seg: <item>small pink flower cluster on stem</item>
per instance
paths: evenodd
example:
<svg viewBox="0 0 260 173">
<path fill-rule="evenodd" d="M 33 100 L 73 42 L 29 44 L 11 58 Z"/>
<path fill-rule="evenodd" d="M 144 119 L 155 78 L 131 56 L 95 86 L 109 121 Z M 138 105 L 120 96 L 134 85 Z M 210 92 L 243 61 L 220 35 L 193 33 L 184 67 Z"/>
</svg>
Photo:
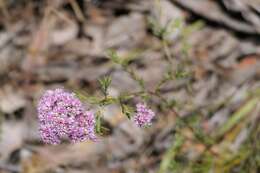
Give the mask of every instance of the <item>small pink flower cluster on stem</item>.
<svg viewBox="0 0 260 173">
<path fill-rule="evenodd" d="M 134 121 L 137 126 L 139 127 L 143 127 L 151 125 L 151 122 L 155 115 L 155 113 L 144 104 L 142 103 L 138 103 L 136 106 L 136 113 L 134 117 Z"/>
<path fill-rule="evenodd" d="M 95 118 L 94 114 L 90 111 L 86 111 L 83 106 L 80 100 L 76 97 L 74 93 L 65 92 L 63 89 L 47 90 L 39 101 L 38 108 L 39 129 L 42 140 L 46 143 L 55 145 L 61 143 L 62 139 L 66 138 L 74 143 L 83 141 L 88 140 L 96 141 L 95 128 Z M 133 118 L 135 124 L 139 127 L 144 127 L 152 124 L 150 123 L 156 114 L 144 104 L 139 102 L 136 106 L 136 113 Z"/>
<path fill-rule="evenodd" d="M 83 106 L 81 102 L 75 95 L 76 94 L 66 92 L 62 89 L 57 89 L 53 90 L 47 90 L 40 100 L 38 106 L 39 129 L 42 140 L 46 143 L 51 144 L 59 144 L 63 138 L 67 138 L 73 142 L 79 142 L 87 140 L 96 140 L 95 131 L 95 119 L 94 114 L 90 111 L 86 111 Z"/>
</svg>

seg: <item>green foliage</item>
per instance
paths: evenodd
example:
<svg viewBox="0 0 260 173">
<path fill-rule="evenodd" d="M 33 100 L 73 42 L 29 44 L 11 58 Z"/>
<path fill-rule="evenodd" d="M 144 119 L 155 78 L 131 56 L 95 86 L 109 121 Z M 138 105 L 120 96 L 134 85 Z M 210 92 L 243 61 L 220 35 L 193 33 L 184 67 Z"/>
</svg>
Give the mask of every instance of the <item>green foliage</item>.
<svg viewBox="0 0 260 173">
<path fill-rule="evenodd" d="M 103 135 L 107 134 L 109 131 L 109 129 L 104 126 L 102 122 L 103 122 L 102 119 L 102 115 L 100 111 L 99 110 L 96 114 L 96 119 L 95 130 L 96 134 Z"/>
<path fill-rule="evenodd" d="M 126 66 L 125 71 L 128 72 L 132 79 L 138 83 L 140 88 L 141 88 L 142 91 L 146 90 L 145 89 L 145 84 L 143 79 L 137 75 L 133 69 L 129 68 L 128 69 Z"/>
<path fill-rule="evenodd" d="M 179 68 L 179 66 L 175 72 L 175 78 L 177 79 L 181 79 L 186 78 L 190 76 L 190 73 L 184 70 L 184 68 Z"/>
<path fill-rule="evenodd" d="M 180 18 L 175 19 L 173 20 L 169 20 L 163 27 L 161 24 L 159 20 L 155 18 L 149 17 L 148 20 L 149 27 L 152 31 L 153 34 L 157 37 L 163 40 L 164 40 L 171 34 L 179 29 L 183 26 L 183 20 Z"/>
<path fill-rule="evenodd" d="M 214 136 L 217 138 L 219 138 L 225 134 L 228 131 L 232 128 L 243 118 L 254 109 L 257 104 L 258 102 L 259 104 L 259 98 L 255 97 L 257 98 L 253 98 L 246 103 L 242 108 L 233 114 L 229 120 L 227 120 L 225 124 L 216 132 Z"/>
<path fill-rule="evenodd" d="M 116 64 L 120 65 L 124 68 L 126 68 L 132 60 L 134 60 L 137 55 L 138 55 L 140 51 L 137 50 L 137 51 L 132 52 L 129 56 L 125 57 L 120 57 L 116 51 L 112 49 L 108 49 L 110 50 L 107 50 L 107 57 L 111 59 L 111 61 L 115 63 Z"/>
<path fill-rule="evenodd" d="M 210 172 L 229 172 L 237 166 L 241 167 L 241 169 L 248 173 L 248 164 L 255 169 L 260 163 L 260 159 L 259 154 L 255 154 L 259 149 L 260 143 L 254 144 L 256 146 L 253 150 L 249 148 L 254 145 L 245 145 L 236 153 L 228 152 L 227 154 L 223 153 L 216 153 L 211 149 L 216 146 L 221 138 L 249 113 L 254 109 L 259 100 L 259 99 L 253 96 L 239 111 L 235 112 L 227 122 L 216 131 L 213 139 L 210 135 L 206 134 L 201 126 L 202 118 L 200 114 L 196 112 L 184 118 L 179 115 L 175 110 L 176 106 L 180 105 L 176 99 L 165 99 L 162 93 L 164 85 L 175 80 L 189 78 L 192 74 L 187 70 L 190 64 L 187 56 L 191 46 L 188 42 L 188 39 L 193 32 L 199 29 L 203 26 L 203 23 L 199 21 L 187 26 L 182 19 L 170 20 L 165 26 L 161 26 L 161 22 L 154 18 L 149 18 L 148 21 L 153 34 L 161 40 L 161 47 L 165 53 L 166 60 L 169 65 L 161 79 L 157 84 L 154 89 L 151 90 L 147 88 L 144 81 L 136 72 L 131 63 L 137 56 L 136 52 L 132 54 L 122 57 L 114 50 L 108 50 L 107 55 L 111 60 L 129 74 L 132 79 L 139 85 L 139 90 L 135 92 L 129 92 L 120 94 L 118 97 L 113 97 L 109 96 L 108 89 L 111 83 L 111 78 L 106 76 L 99 80 L 103 96 L 100 97 L 78 96 L 82 99 L 89 101 L 90 103 L 97 104 L 100 108 L 96 116 L 96 132 L 99 134 L 103 134 L 105 129 L 102 124 L 102 113 L 101 109 L 105 106 L 112 104 L 119 104 L 122 112 L 129 120 L 135 111 L 132 106 L 132 100 L 137 97 L 146 102 L 153 97 L 158 99 L 163 110 L 170 110 L 174 115 L 176 121 L 174 125 L 175 134 L 172 146 L 164 154 L 160 164 L 159 173 L 176 172 L 180 173 L 183 172 L 205 173 Z M 167 40 L 168 36 L 178 30 L 179 34 L 179 41 L 181 42 L 182 48 L 183 58 L 179 64 L 177 64 L 177 68 L 173 70 L 173 57 L 170 50 L 171 43 Z M 187 150 L 183 144 L 187 141 L 198 144 L 198 147 L 202 147 L 202 149 L 195 158 L 191 159 L 186 154 Z M 186 136 L 187 132 L 190 136 Z"/>
<path fill-rule="evenodd" d="M 123 103 L 128 101 L 134 98 L 135 96 L 135 94 L 127 93 L 121 93 L 118 98 L 120 103 Z"/>
<path fill-rule="evenodd" d="M 177 101 L 173 98 L 173 99 L 168 100 L 165 106 L 166 106 L 167 109 L 171 109 L 175 107 L 177 105 Z"/>
<path fill-rule="evenodd" d="M 104 77 L 100 79 L 99 78 L 99 82 L 101 86 L 101 90 L 105 97 L 109 96 L 108 95 L 108 88 L 110 85 L 112 80 L 110 76 L 106 76 Z"/>
<path fill-rule="evenodd" d="M 121 109 L 123 114 L 127 116 L 128 119 L 131 119 L 131 115 L 132 116 L 134 112 L 134 108 L 130 106 L 125 104 L 121 104 Z"/>
<path fill-rule="evenodd" d="M 180 33 L 181 37 L 182 49 L 182 53 L 185 55 L 187 55 L 189 50 L 191 47 L 187 40 L 188 40 L 189 36 L 195 31 L 199 30 L 200 29 L 204 26 L 204 23 L 201 21 L 197 21 L 185 27 L 181 30 L 181 35 Z"/>
<path fill-rule="evenodd" d="M 160 168 L 158 173 L 165 173 L 169 171 L 171 168 L 171 171 L 177 171 L 180 166 L 178 162 L 176 162 L 175 158 L 178 153 L 180 152 L 180 148 L 181 148 L 184 142 L 184 137 L 179 134 L 175 134 L 174 139 L 174 141 L 172 145 L 164 155 L 160 165 Z"/>
<path fill-rule="evenodd" d="M 197 21 L 185 27 L 181 30 L 181 36 L 186 39 L 187 38 L 195 31 L 201 29 L 204 25 L 205 24 L 201 21 Z"/>
<path fill-rule="evenodd" d="M 102 134 L 101 125 L 101 118 L 102 114 L 100 110 L 96 113 L 96 119 L 95 130 L 97 134 Z"/>
<path fill-rule="evenodd" d="M 132 116 L 134 112 L 134 108 L 131 106 L 126 104 L 128 101 L 134 97 L 136 96 L 130 94 L 122 93 L 118 98 L 119 103 L 121 108 L 122 113 L 129 119 L 131 119 L 131 115 Z"/>
<path fill-rule="evenodd" d="M 159 81 L 155 89 L 155 92 L 159 92 L 159 91 L 163 85 L 170 81 L 174 79 L 174 77 L 173 73 L 170 66 L 169 68 L 168 66 L 168 68 L 165 74 L 164 74 L 162 79 L 160 80 L 162 81 Z"/>
<path fill-rule="evenodd" d="M 251 145 L 244 145 L 236 152 L 226 152 L 221 154 L 221 158 L 218 160 L 216 160 L 216 166 L 215 171 L 218 173 L 227 173 L 232 172 L 233 169 L 238 168 L 242 172 L 256 172 L 257 168 L 257 165 L 253 165 L 252 166 L 252 161 L 251 163 L 250 159 L 255 157 L 253 157 L 254 151 L 251 147 L 248 147 Z M 246 165 L 249 164 L 251 164 L 251 165 Z M 247 164 L 245 164 L 246 162 Z"/>
<path fill-rule="evenodd" d="M 205 146 L 209 146 L 213 144 L 214 144 L 215 141 L 208 135 L 206 135 L 201 127 L 202 118 L 198 113 L 194 112 L 194 113 L 184 118 L 183 121 L 185 122 L 184 126 L 185 128 L 187 124 L 192 128 L 195 139 L 199 142 L 202 142 Z"/>
<path fill-rule="evenodd" d="M 130 56 L 126 58 L 119 57 L 119 56 L 116 52 L 116 51 L 111 49 L 107 51 L 107 56 L 115 63 L 119 65 L 121 65 L 121 66 L 123 69 L 125 71 L 130 75 L 133 80 L 137 82 L 142 90 L 146 89 L 145 88 L 144 80 L 136 74 L 134 70 L 131 68 L 129 66 L 130 61 L 132 61 L 133 60 L 135 56 Z"/>
<path fill-rule="evenodd" d="M 214 165 L 214 160 L 212 156 L 213 155 L 211 155 L 207 153 L 204 154 L 198 159 L 192 162 L 191 162 L 190 166 L 191 172 L 196 173 L 208 173 L 213 169 Z"/>
<path fill-rule="evenodd" d="M 107 55 L 114 63 L 118 64 L 122 64 L 122 61 L 119 57 L 116 51 L 112 49 L 108 50 L 107 51 Z"/>
<path fill-rule="evenodd" d="M 135 80 L 139 84 L 141 91 L 134 93 L 129 93 L 123 94 L 119 96 L 118 100 L 120 104 L 122 112 L 125 115 L 130 119 L 134 112 L 134 109 L 126 103 L 133 98 L 137 96 L 145 100 L 147 100 L 152 96 L 159 98 L 164 109 L 168 109 L 172 110 L 177 105 L 177 101 L 174 99 L 169 100 L 165 99 L 161 96 L 160 90 L 163 85 L 170 81 L 181 79 L 188 77 L 190 74 L 186 72 L 184 68 L 185 64 L 178 65 L 178 68 L 174 71 L 169 67 L 166 72 L 163 76 L 162 80 L 156 86 L 155 90 L 151 91 L 147 90 L 144 84 L 143 79 L 138 76 L 133 69 L 129 67 L 129 63 L 124 63 L 122 58 L 120 58 L 114 51 L 110 56 L 113 61 L 121 66 L 125 71 L 129 73 L 133 80 Z M 186 119 L 181 118 L 177 114 L 176 129 L 176 134 L 173 146 L 167 152 L 164 157 L 160 166 L 160 173 L 169 171 L 178 172 L 183 167 L 183 163 L 177 159 L 178 153 L 181 146 L 184 141 L 184 138 L 182 134 L 182 129 L 188 128 L 193 134 L 197 142 L 203 144 L 206 148 L 211 146 L 214 142 L 211 138 L 207 136 L 199 126 L 200 121 L 199 116 L 194 114 L 194 116 L 190 116 Z M 207 160 L 203 160 L 203 165 L 198 164 L 194 166 L 196 172 L 203 171 L 205 172 L 211 168 L 210 166 L 211 160 L 208 158 Z M 173 112 L 176 114 L 176 111 Z"/>
<path fill-rule="evenodd" d="M 251 128 L 246 140 L 242 146 L 240 146 L 239 150 L 235 152 L 228 153 L 228 155 L 225 155 L 225 153 L 221 154 L 226 156 L 222 161 L 218 167 L 221 171 L 230 172 L 235 169 L 239 169 L 242 172 L 250 172 L 254 173 L 259 172 L 260 160 L 260 144 L 259 137 L 260 131 L 260 127 L 257 123 L 259 122 L 254 122 L 253 121 L 254 125 L 252 124 Z"/>
<path fill-rule="evenodd" d="M 95 104 L 99 104 L 100 100 L 99 98 L 95 96 L 91 96 L 84 92 L 83 91 L 75 90 L 74 93 L 75 91 L 76 95 L 81 101 L 86 102 L 90 104 L 97 105 Z"/>
<path fill-rule="evenodd" d="M 104 98 L 100 100 L 99 100 L 98 104 L 101 106 L 105 106 L 113 104 L 118 102 L 118 99 L 110 96 L 108 96 Z"/>
</svg>

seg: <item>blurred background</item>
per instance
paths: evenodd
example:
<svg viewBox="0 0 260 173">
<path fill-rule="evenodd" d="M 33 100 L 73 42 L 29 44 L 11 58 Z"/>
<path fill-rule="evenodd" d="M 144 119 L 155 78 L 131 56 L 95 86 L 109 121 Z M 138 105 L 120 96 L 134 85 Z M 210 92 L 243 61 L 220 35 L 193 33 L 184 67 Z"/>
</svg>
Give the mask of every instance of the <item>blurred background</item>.
<svg viewBox="0 0 260 173">
<path fill-rule="evenodd" d="M 0 142 L 0 173 L 139 173 L 196 172 L 201 173 L 208 172 L 217 173 L 232 172 L 236 173 L 245 172 L 256 173 L 260 171 L 260 101 L 260 0 L 106 0 L 0 0 L 0 117 L 1 121 Z M 79 91 L 94 95 L 100 95 L 99 78 L 109 74 L 113 79 L 109 91 L 111 95 L 117 95 L 122 92 L 138 90 L 138 84 L 119 66 L 114 64 L 106 55 L 107 49 L 115 49 L 121 57 L 131 58 L 130 67 L 142 77 L 148 89 L 153 89 L 169 69 L 174 72 L 174 79 L 161 86 L 161 95 L 170 101 L 185 122 L 191 125 L 191 129 L 180 123 L 173 112 L 167 111 L 158 99 L 154 98 L 149 102 L 157 116 L 151 128 L 143 129 L 138 128 L 122 114 L 119 106 L 111 105 L 104 110 L 104 126 L 109 130 L 97 143 L 87 142 L 75 144 L 64 143 L 57 146 L 44 145 L 39 138 L 36 107 L 38 99 L 46 89 L 62 87 L 72 91 Z M 176 126 L 182 131 L 177 134 Z M 85 105 L 89 108 L 96 109 L 89 105 Z"/>
</svg>

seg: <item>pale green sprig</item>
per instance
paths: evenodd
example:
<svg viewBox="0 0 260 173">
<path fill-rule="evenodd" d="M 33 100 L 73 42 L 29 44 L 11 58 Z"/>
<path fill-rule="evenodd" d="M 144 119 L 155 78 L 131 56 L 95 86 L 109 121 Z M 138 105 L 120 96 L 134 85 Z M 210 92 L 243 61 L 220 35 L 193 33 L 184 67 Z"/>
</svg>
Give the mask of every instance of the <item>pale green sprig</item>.
<svg viewBox="0 0 260 173">
<path fill-rule="evenodd" d="M 105 98 L 109 95 L 108 91 L 108 87 L 110 86 L 112 80 L 110 76 L 106 76 L 104 77 L 100 79 L 99 78 L 99 82 L 101 86 L 101 90 L 105 97 Z"/>
</svg>

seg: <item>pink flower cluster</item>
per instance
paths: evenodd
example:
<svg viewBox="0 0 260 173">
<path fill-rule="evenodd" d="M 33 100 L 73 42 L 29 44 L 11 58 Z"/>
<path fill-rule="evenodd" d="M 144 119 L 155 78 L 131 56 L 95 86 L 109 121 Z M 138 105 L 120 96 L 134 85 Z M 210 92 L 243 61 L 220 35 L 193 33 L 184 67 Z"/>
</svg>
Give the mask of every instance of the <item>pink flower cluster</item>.
<svg viewBox="0 0 260 173">
<path fill-rule="evenodd" d="M 155 113 L 144 104 L 142 103 L 138 103 L 136 106 L 136 113 L 134 117 L 134 121 L 137 126 L 142 127 L 143 127 L 151 125 L 151 122 L 155 115 Z"/>
<path fill-rule="evenodd" d="M 74 93 L 67 92 L 62 89 L 56 89 L 54 90 L 47 90 L 41 98 L 38 104 L 38 109 L 39 129 L 42 140 L 46 143 L 55 145 L 61 143 L 62 139 L 68 139 L 74 143 L 89 140 L 95 141 L 97 139 L 95 133 L 95 118 L 94 114 L 90 111 L 86 111 L 83 106 L 80 100 L 76 97 Z M 135 124 L 139 127 L 144 127 L 150 125 L 152 120 L 155 115 L 153 111 L 146 106 L 146 105 L 142 103 L 138 103 L 136 106 L 136 113 L 133 118 Z"/>
<path fill-rule="evenodd" d="M 81 102 L 75 95 L 76 94 L 66 92 L 62 89 L 57 89 L 53 90 L 47 90 L 40 100 L 38 106 L 39 129 L 42 140 L 46 143 L 53 144 L 59 144 L 63 138 L 67 138 L 73 142 L 79 142 L 87 140 L 96 140 L 95 131 L 95 118 L 93 113 L 85 110 Z"/>
</svg>

